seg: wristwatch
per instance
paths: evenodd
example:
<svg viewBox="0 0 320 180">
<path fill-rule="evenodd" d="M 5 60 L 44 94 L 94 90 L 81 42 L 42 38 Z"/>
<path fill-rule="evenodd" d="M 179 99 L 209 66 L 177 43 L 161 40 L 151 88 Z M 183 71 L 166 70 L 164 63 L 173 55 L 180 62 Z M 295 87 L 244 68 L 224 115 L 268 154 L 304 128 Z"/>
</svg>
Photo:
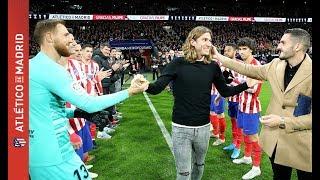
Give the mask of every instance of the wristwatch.
<svg viewBox="0 0 320 180">
<path fill-rule="evenodd" d="M 284 117 L 280 117 L 280 121 L 279 128 L 281 129 L 285 129 L 285 121 Z"/>
</svg>

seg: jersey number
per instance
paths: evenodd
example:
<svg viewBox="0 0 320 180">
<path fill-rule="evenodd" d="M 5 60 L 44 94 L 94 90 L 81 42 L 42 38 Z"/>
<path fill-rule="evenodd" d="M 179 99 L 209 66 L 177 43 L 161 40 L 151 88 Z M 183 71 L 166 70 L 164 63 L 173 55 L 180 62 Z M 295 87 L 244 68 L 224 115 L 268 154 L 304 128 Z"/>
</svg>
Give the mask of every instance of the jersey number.
<svg viewBox="0 0 320 180">
<path fill-rule="evenodd" d="M 80 171 L 85 172 L 85 174 L 83 176 L 84 179 L 87 179 L 89 175 L 88 171 L 87 170 L 83 164 L 80 166 Z M 78 180 L 81 180 L 80 174 L 78 169 L 77 168 L 74 172 L 74 176 L 77 176 Z"/>
</svg>

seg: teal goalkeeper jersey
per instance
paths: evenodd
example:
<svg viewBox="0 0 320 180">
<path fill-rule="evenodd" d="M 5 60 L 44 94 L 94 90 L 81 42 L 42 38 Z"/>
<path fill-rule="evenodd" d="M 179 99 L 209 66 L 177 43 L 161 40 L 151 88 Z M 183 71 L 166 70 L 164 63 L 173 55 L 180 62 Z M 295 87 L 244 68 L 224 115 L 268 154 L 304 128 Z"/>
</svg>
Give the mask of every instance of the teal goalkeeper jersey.
<svg viewBox="0 0 320 180">
<path fill-rule="evenodd" d="M 69 139 L 69 135 L 67 129 L 68 118 L 73 117 L 73 110 L 69 110 L 65 108 L 65 102 L 67 101 L 79 108 L 84 110 L 90 113 L 99 111 L 118 103 L 129 97 L 128 91 L 124 90 L 110 95 L 96 96 L 89 96 L 77 81 L 73 81 L 70 75 L 65 68 L 58 64 L 41 51 L 35 57 L 30 60 L 29 65 L 29 118 L 29 135 L 30 139 L 29 143 L 30 147 L 29 152 L 29 165 L 32 167 L 57 165 L 70 159 L 75 153 Z"/>
</svg>

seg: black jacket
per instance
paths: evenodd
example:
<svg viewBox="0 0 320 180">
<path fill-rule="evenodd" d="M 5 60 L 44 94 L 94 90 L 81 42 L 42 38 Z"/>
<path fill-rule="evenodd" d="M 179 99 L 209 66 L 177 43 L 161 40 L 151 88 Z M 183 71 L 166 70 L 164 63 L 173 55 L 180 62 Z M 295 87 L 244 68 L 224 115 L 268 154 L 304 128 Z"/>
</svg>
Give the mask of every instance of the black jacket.
<svg viewBox="0 0 320 180">
<path fill-rule="evenodd" d="M 98 64 L 100 69 L 103 68 L 104 68 L 103 71 L 105 71 L 111 69 L 113 69 L 112 68 L 108 61 L 109 61 L 110 57 L 104 56 L 100 50 L 93 58 Z M 110 78 L 104 78 L 102 81 L 102 87 L 104 88 L 108 88 L 112 93 L 114 90 L 114 82 L 115 82 L 122 77 L 121 76 L 119 73 L 120 72 L 114 72 Z"/>
</svg>

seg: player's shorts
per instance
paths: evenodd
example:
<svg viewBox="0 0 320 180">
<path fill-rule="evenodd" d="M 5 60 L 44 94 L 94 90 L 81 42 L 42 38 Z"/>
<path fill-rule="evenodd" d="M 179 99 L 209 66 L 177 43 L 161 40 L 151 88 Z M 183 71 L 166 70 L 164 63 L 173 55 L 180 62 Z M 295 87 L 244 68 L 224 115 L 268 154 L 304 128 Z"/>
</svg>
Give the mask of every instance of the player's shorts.
<svg viewBox="0 0 320 180">
<path fill-rule="evenodd" d="M 84 159 L 83 154 L 92 150 L 93 146 L 92 137 L 90 133 L 89 124 L 89 123 L 90 122 L 86 121 L 84 126 L 80 131 L 76 132 L 78 136 L 79 135 L 81 137 L 83 145 L 78 149 L 77 148 L 76 152 L 80 157 L 82 160 Z"/>
<path fill-rule="evenodd" d="M 238 110 L 237 124 L 238 128 L 239 128 L 243 129 L 243 133 L 246 135 L 250 135 L 257 134 L 259 131 L 259 122 L 260 113 L 258 113 L 250 114 L 239 111 Z"/>
<path fill-rule="evenodd" d="M 214 105 L 214 100 L 216 97 L 216 95 L 211 95 L 211 99 L 210 110 L 211 111 L 215 112 L 216 114 L 220 114 L 224 112 L 224 106 L 225 98 L 221 97 L 220 101 L 219 102 L 218 106 Z"/>
<path fill-rule="evenodd" d="M 73 154 L 72 158 L 58 165 L 48 166 L 34 167 L 29 167 L 31 180 L 91 180 L 89 173 L 85 166 L 85 165 L 80 158 L 76 153 L 73 153 Z"/>
<path fill-rule="evenodd" d="M 229 117 L 233 118 L 237 118 L 238 111 L 238 107 L 239 103 L 238 102 L 234 102 L 228 101 L 228 113 Z"/>
</svg>

